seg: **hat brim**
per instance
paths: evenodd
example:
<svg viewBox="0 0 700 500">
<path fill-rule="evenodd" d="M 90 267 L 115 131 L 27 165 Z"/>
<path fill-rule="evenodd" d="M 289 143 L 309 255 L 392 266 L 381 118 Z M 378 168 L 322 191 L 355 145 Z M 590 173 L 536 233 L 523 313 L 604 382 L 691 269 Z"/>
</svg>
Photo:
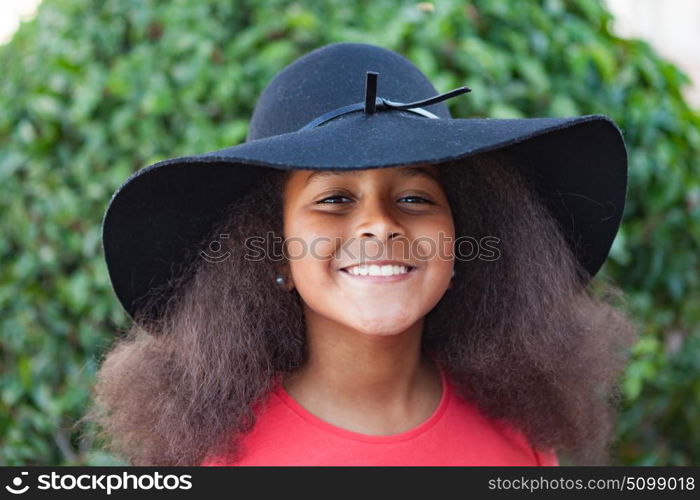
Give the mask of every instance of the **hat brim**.
<svg viewBox="0 0 700 500">
<path fill-rule="evenodd" d="M 230 203 L 248 191 L 268 168 L 289 169 L 361 169 L 445 162 L 504 148 L 512 148 L 526 170 L 532 175 L 543 199 L 559 223 L 576 256 L 591 276 L 596 274 L 605 260 L 621 223 L 627 190 L 627 154 L 621 131 L 605 114 L 555 118 L 496 119 L 432 119 L 401 111 L 371 113 L 354 113 L 341 116 L 317 128 L 274 136 L 203 154 L 173 158 L 155 163 L 132 174 L 113 195 L 103 219 L 102 242 L 109 275 L 115 294 L 131 318 L 150 289 L 170 282 L 177 265 L 183 263 L 192 247 L 208 235 L 214 223 Z"/>
</svg>

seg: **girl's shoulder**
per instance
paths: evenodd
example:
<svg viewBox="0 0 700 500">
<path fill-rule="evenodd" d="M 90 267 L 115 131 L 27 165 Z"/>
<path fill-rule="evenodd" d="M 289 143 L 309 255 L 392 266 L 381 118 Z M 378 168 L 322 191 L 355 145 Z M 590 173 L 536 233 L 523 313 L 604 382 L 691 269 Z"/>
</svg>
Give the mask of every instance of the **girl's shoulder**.
<svg viewBox="0 0 700 500">
<path fill-rule="evenodd" d="M 522 433 L 512 426 L 486 416 L 476 404 L 460 397 L 448 377 L 443 374 L 445 393 L 432 417 L 414 429 L 391 436 L 367 436 L 338 428 L 309 413 L 285 393 L 281 385 L 276 384 L 262 405 L 258 405 L 256 425 L 242 443 L 250 454 L 237 465 L 280 464 L 330 464 L 461 465 L 558 465 L 555 454 L 534 449 Z M 227 465 L 226 460 L 210 459 L 201 465 Z M 310 448 L 315 451 L 309 456 Z"/>
<path fill-rule="evenodd" d="M 503 452 L 513 456 L 529 456 L 533 465 L 554 466 L 559 465 L 555 450 L 539 450 L 533 446 L 521 430 L 514 425 L 501 419 L 492 418 L 483 411 L 476 402 L 461 396 L 448 376 L 447 381 L 451 398 L 451 410 L 448 417 L 453 427 L 452 432 L 462 435 L 466 438 L 470 436 L 483 450 L 490 449 L 497 453 Z"/>
</svg>

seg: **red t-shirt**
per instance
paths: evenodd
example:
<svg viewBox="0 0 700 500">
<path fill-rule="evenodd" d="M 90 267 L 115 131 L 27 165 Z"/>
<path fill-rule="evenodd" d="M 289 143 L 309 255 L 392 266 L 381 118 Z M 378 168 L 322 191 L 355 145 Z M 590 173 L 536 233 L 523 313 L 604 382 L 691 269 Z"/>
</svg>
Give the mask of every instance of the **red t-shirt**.
<svg viewBox="0 0 700 500">
<path fill-rule="evenodd" d="M 230 463 L 212 458 L 205 460 L 202 466 L 431 466 L 522 466 L 559 465 L 555 453 L 536 450 L 528 443 L 523 434 L 511 426 L 499 425 L 488 419 L 472 404 L 464 400 L 455 393 L 449 377 L 440 369 L 443 387 L 442 395 L 438 406 L 429 418 L 412 429 L 394 435 L 367 435 L 337 427 L 310 413 L 288 394 L 278 378 L 275 387 L 263 404 L 256 409 L 257 419 L 252 431 L 243 437 L 244 455 L 238 462 Z"/>
</svg>

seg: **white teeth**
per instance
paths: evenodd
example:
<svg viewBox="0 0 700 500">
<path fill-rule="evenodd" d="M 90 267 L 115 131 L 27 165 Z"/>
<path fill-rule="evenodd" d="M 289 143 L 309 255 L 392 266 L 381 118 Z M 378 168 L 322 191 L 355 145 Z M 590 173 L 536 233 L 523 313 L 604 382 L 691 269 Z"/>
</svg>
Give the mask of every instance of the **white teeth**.
<svg viewBox="0 0 700 500">
<path fill-rule="evenodd" d="M 346 269 L 350 274 L 357 275 L 384 276 L 388 276 L 408 273 L 409 268 L 405 266 L 395 265 L 385 265 L 381 266 L 375 265 L 361 265 L 355 266 Z"/>
</svg>

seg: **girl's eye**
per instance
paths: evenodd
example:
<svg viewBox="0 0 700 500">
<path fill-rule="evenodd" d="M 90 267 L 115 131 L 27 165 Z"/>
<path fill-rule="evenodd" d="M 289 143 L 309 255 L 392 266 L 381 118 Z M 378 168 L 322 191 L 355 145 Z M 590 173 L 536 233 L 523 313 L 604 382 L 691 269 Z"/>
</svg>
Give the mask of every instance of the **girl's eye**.
<svg viewBox="0 0 700 500">
<path fill-rule="evenodd" d="M 432 204 L 433 202 L 425 198 L 418 196 L 407 196 L 400 199 L 408 199 L 408 198 L 420 200 L 424 203 Z"/>
<path fill-rule="evenodd" d="M 326 203 L 327 200 L 331 200 L 344 199 L 349 200 L 350 198 L 340 195 L 336 195 L 327 197 L 317 202 L 317 203 L 322 204 L 339 204 L 335 201 Z M 433 204 L 433 202 L 423 197 L 417 196 L 409 196 L 411 195 L 400 198 L 401 199 L 410 199 L 421 200 L 420 203 L 424 203 Z M 415 203 L 414 201 L 410 203 Z"/>
<path fill-rule="evenodd" d="M 339 195 L 335 195 L 323 199 L 317 202 L 317 203 L 321 204 L 337 204 L 336 202 L 326 203 L 326 200 L 334 200 L 342 198 L 348 200 L 346 199 L 350 199 L 348 197 Z"/>
</svg>

